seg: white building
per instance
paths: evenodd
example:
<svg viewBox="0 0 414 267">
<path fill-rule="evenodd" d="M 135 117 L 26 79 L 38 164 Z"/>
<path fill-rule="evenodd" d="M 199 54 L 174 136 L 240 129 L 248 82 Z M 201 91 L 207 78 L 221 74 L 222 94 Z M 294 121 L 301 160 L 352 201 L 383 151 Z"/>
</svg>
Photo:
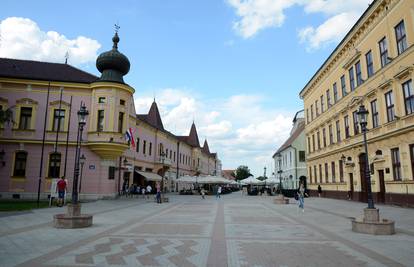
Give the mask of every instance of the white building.
<svg viewBox="0 0 414 267">
<path fill-rule="evenodd" d="M 280 148 L 274 153 L 273 157 L 275 165 L 275 175 L 277 179 L 282 179 L 282 187 L 285 189 L 296 189 L 299 185 L 299 181 L 303 180 L 306 188 L 306 184 L 307 172 L 305 159 L 306 149 L 304 129 L 305 125 L 304 115 L 304 111 L 302 110 L 297 112 L 293 120 L 293 127 L 290 133 L 290 136 Z"/>
</svg>

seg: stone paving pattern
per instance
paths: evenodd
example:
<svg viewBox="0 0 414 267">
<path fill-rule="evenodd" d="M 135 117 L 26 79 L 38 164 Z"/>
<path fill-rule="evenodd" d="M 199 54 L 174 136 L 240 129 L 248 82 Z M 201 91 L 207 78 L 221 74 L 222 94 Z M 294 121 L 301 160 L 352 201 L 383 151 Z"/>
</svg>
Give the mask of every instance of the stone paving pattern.
<svg viewBox="0 0 414 267">
<path fill-rule="evenodd" d="M 212 196 L 204 200 L 197 196 L 186 196 L 170 195 L 170 202 L 159 205 L 144 199 L 129 199 L 105 200 L 83 204 L 82 212 L 94 214 L 94 223 L 91 228 L 81 229 L 56 229 L 52 227 L 52 218 L 54 214 L 62 212 L 61 208 L 38 209 L 32 212 L 0 214 L 0 267 L 19 266 L 56 266 L 60 267 L 77 266 L 255 266 L 413 266 L 414 256 L 414 209 L 378 205 L 381 216 L 396 221 L 397 234 L 390 236 L 374 236 L 355 233 L 351 231 L 350 217 L 361 216 L 365 204 L 347 201 L 317 198 L 305 199 L 306 212 L 299 211 L 295 204 L 283 205 L 272 204 L 273 197 L 242 196 L 238 193 L 234 193 L 217 200 Z"/>
</svg>

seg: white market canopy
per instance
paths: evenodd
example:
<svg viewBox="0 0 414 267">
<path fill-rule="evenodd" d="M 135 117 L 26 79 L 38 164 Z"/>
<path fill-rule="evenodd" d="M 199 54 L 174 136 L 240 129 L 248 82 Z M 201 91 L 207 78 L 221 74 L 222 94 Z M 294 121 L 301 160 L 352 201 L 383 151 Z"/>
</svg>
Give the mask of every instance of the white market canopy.
<svg viewBox="0 0 414 267">
<path fill-rule="evenodd" d="M 234 182 L 234 181 L 223 178 L 225 177 L 217 176 L 191 176 L 185 175 L 187 176 L 183 176 L 176 180 L 179 183 L 190 183 L 209 184 L 238 184 Z"/>
<path fill-rule="evenodd" d="M 241 182 L 246 184 L 253 185 L 264 185 L 265 183 L 266 182 L 257 179 L 253 177 L 249 177 L 247 178 L 242 180 Z"/>
<path fill-rule="evenodd" d="M 150 172 L 138 171 L 136 170 L 135 172 L 139 174 L 144 177 L 147 181 L 162 181 L 162 177 L 159 175 L 155 173 Z"/>
<path fill-rule="evenodd" d="M 267 183 L 265 184 L 277 184 L 279 183 L 279 179 L 278 179 L 274 177 L 270 177 L 268 178 L 265 180 L 263 180 Z"/>
</svg>

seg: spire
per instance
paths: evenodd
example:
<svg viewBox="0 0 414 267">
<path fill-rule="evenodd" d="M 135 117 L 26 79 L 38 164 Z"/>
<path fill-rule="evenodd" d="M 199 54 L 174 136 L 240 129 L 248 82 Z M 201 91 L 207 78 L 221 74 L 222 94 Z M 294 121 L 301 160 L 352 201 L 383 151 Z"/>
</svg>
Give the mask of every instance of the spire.
<svg viewBox="0 0 414 267">
<path fill-rule="evenodd" d="M 202 149 L 203 152 L 209 155 L 210 153 L 209 147 L 207 141 L 207 139 L 205 139 Z"/>
<path fill-rule="evenodd" d="M 153 126 L 159 129 L 164 130 L 163 124 L 161 118 L 159 111 L 159 110 L 155 101 L 155 98 L 152 104 L 148 113 L 148 122 Z"/>
<path fill-rule="evenodd" d="M 196 147 L 200 147 L 200 145 L 196 128 L 195 123 L 193 122 L 191 127 L 189 136 L 188 137 L 188 142 L 191 146 Z"/>
</svg>

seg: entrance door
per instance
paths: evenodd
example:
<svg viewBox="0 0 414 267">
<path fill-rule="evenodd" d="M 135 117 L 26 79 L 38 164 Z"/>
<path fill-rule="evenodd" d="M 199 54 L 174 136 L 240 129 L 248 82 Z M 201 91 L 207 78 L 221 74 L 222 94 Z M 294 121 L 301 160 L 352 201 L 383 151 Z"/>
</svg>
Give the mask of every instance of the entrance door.
<svg viewBox="0 0 414 267">
<path fill-rule="evenodd" d="M 353 173 L 349 173 L 350 187 L 349 197 L 352 201 L 353 197 L 354 190 L 353 177 Z"/>
<path fill-rule="evenodd" d="M 367 202 L 367 187 L 365 173 L 365 168 L 366 162 L 365 157 L 365 153 L 361 153 L 359 156 L 360 175 L 361 186 L 361 190 L 360 194 L 359 201 L 363 202 Z"/>
<path fill-rule="evenodd" d="M 385 189 L 384 174 L 384 170 L 378 170 L 379 182 L 380 187 L 380 191 L 378 197 L 378 202 L 383 203 L 385 203 Z"/>
</svg>

